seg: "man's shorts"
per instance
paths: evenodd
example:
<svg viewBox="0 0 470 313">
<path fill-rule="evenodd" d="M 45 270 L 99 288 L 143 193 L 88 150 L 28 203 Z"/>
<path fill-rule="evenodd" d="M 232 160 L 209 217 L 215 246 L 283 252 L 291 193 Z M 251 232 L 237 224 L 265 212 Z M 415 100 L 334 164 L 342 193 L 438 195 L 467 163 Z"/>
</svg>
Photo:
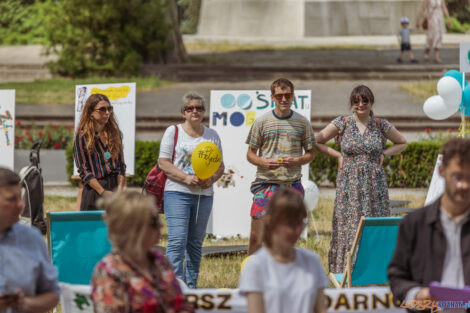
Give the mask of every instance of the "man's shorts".
<svg viewBox="0 0 470 313">
<path fill-rule="evenodd" d="M 304 197 L 304 189 L 299 180 L 295 182 L 286 184 L 272 184 L 256 181 L 252 184 L 251 191 L 254 193 L 250 216 L 255 219 L 260 219 L 266 215 L 267 211 L 267 204 L 269 200 L 276 191 L 281 188 L 290 188 L 299 192 Z"/>
<path fill-rule="evenodd" d="M 402 43 L 401 46 L 401 51 L 410 51 L 411 49 L 411 44 L 409 43 Z"/>
</svg>

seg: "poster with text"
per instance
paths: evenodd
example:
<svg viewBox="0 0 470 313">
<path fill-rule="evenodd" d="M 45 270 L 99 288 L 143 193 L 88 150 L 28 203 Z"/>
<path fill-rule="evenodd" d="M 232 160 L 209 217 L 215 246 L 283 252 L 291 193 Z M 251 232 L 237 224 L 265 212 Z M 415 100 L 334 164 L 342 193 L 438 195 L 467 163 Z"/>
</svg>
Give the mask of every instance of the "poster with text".
<svg viewBox="0 0 470 313">
<path fill-rule="evenodd" d="M 0 90 L 0 166 L 8 168 L 12 170 L 14 169 L 14 157 L 15 135 L 15 90 Z"/>
<path fill-rule="evenodd" d="M 254 181 L 257 168 L 246 160 L 248 146 L 245 142 L 250 129 L 255 120 L 263 114 L 274 109 L 274 104 L 271 100 L 269 90 L 212 90 L 210 98 L 210 127 L 216 130 L 221 139 L 225 166 L 225 173 L 214 186 L 214 200 L 212 216 L 208 226 L 208 232 L 220 237 L 240 236 L 248 238 L 251 224 L 250 210 L 253 196 L 250 190 L 250 184 Z M 311 90 L 296 90 L 292 109 L 305 117 L 310 121 L 311 103 Z M 302 179 L 308 179 L 308 165 L 303 165 L 302 170 Z"/>
<path fill-rule="evenodd" d="M 88 97 L 93 94 L 103 94 L 108 97 L 113 107 L 113 113 L 116 120 L 123 135 L 123 139 L 124 159 L 127 167 L 126 174 L 130 175 L 134 175 L 135 157 L 135 136 L 136 114 L 136 83 L 116 83 L 112 84 L 102 84 L 76 85 L 75 112 L 75 130 L 79 123 L 81 115 Z M 78 175 L 77 169 L 74 163 L 74 175 Z"/>
</svg>

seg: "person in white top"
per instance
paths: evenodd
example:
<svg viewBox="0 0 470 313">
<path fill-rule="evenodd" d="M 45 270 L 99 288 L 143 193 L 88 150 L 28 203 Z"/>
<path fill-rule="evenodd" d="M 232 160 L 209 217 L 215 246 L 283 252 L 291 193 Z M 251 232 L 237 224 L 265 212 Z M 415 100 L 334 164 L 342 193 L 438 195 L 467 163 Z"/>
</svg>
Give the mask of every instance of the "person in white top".
<svg viewBox="0 0 470 313">
<path fill-rule="evenodd" d="M 290 312 L 303 313 L 326 313 L 326 298 L 322 290 L 330 284 L 317 254 L 312 251 L 295 247 L 304 227 L 307 214 L 303 198 L 297 191 L 289 189 L 281 189 L 273 195 L 268 204 L 268 210 L 264 220 L 263 247 L 248 259 L 242 271 L 239 284 L 240 293 L 247 298 L 248 313 L 286 313 Z"/>
<path fill-rule="evenodd" d="M 174 161 L 172 164 L 172 158 L 175 134 L 175 126 L 167 127 L 161 142 L 158 164 L 167 177 L 164 194 L 164 211 L 168 229 L 168 243 L 166 251 L 166 256 L 172 264 L 175 273 L 178 278 L 184 281 L 189 288 L 196 288 L 201 258 L 201 251 L 207 225 L 213 202 L 213 183 L 217 181 L 223 173 L 224 169 L 223 161 L 213 177 L 203 180 L 199 179 L 195 174 L 191 161 L 192 152 L 200 143 L 208 141 L 213 142 L 222 151 L 220 139 L 215 130 L 206 127 L 202 124 L 205 108 L 203 97 L 196 93 L 190 92 L 183 97 L 181 112 L 185 120 L 182 124 L 177 125 L 178 130 Z"/>
</svg>

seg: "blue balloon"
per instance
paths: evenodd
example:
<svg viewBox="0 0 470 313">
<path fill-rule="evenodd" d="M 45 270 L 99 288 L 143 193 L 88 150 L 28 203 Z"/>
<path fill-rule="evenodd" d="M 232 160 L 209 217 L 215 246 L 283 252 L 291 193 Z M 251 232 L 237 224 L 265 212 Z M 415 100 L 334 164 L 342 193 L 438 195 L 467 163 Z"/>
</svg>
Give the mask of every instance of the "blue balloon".
<svg viewBox="0 0 470 313">
<path fill-rule="evenodd" d="M 462 86 L 462 73 L 456 70 L 449 70 L 443 75 L 444 77 L 448 76 L 452 77 L 458 81 L 461 86 Z"/>
<path fill-rule="evenodd" d="M 470 84 L 468 84 L 463 91 L 462 101 L 463 107 L 464 105 L 465 111 L 464 112 L 466 116 L 470 116 Z"/>
</svg>

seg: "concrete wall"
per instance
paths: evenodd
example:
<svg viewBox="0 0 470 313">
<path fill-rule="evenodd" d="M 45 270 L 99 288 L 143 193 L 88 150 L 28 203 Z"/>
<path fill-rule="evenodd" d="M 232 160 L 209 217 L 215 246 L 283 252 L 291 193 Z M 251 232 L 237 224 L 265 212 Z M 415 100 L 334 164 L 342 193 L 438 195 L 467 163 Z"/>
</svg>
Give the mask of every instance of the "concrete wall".
<svg viewBox="0 0 470 313">
<path fill-rule="evenodd" d="M 373 0 L 329 0 L 325 1 L 305 0 L 305 36 L 349 36 L 372 35 L 385 35 L 396 34 L 400 26 L 399 20 L 403 16 L 407 16 L 410 18 L 412 27 L 415 23 L 416 18 L 419 9 L 420 1 L 412 0 L 385 0 L 381 1 Z"/>
<path fill-rule="evenodd" d="M 202 36 L 257 37 L 272 37 L 294 39 L 316 36 L 349 36 L 372 35 L 385 35 L 396 34 L 400 26 L 399 22 L 400 16 L 408 16 L 413 26 L 420 4 L 420 0 L 202 0 L 201 14 L 197 33 Z"/>
<path fill-rule="evenodd" d="M 202 4 L 198 29 L 198 34 L 208 36 L 223 36 L 244 37 L 248 36 L 292 38 L 302 38 L 304 34 L 304 0 L 202 0 Z"/>
</svg>

